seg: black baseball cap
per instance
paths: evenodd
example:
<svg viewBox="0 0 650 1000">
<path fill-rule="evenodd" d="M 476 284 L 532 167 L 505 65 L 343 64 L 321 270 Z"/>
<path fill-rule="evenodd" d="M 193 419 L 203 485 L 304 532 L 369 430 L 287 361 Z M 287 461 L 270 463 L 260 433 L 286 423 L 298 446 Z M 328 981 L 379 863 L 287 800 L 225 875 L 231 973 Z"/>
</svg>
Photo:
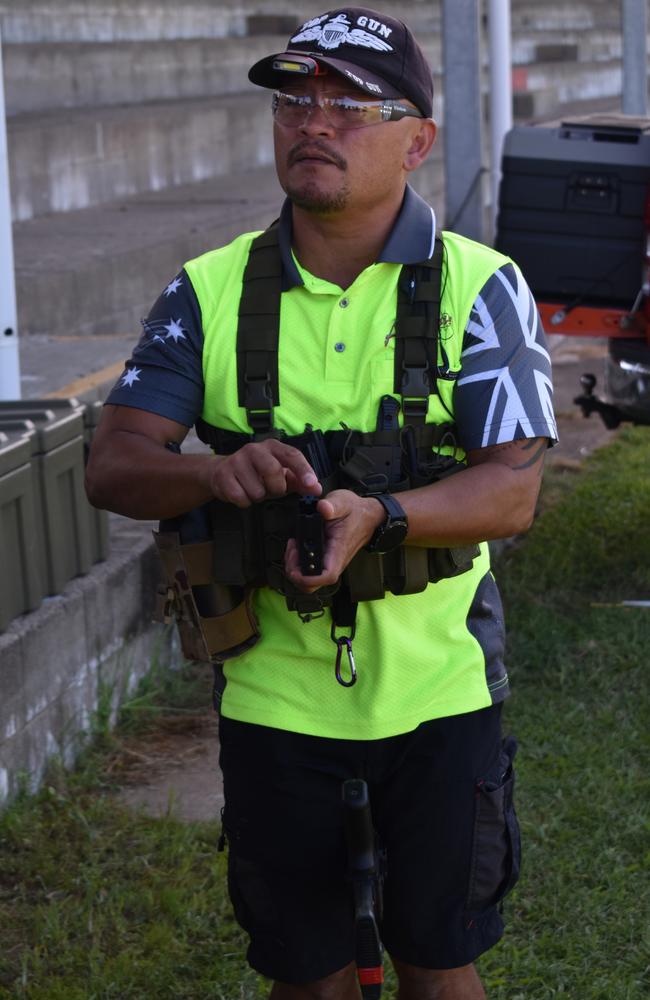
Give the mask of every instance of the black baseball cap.
<svg viewBox="0 0 650 1000">
<path fill-rule="evenodd" d="M 408 98 L 427 118 L 432 116 L 433 83 L 431 70 L 421 49 L 410 30 L 402 21 L 367 8 L 338 8 L 308 20 L 299 27 L 289 40 L 286 51 L 265 57 L 253 65 L 248 74 L 251 83 L 278 90 L 289 72 L 317 74 L 319 67 L 327 67 L 346 77 L 358 88 L 379 98 Z"/>
</svg>

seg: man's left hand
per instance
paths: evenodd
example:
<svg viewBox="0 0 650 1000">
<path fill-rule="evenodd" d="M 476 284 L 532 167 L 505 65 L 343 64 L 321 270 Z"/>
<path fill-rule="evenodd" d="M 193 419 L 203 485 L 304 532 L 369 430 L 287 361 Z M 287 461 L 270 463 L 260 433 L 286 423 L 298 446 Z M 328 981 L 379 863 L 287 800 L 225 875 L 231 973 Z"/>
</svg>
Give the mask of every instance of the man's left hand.
<svg viewBox="0 0 650 1000">
<path fill-rule="evenodd" d="M 292 583 L 302 591 L 310 593 L 322 587 L 335 584 L 356 553 L 369 542 L 375 530 L 387 518 L 383 506 L 375 499 L 362 497 L 349 490 L 335 490 L 319 501 L 317 508 L 324 521 L 325 545 L 322 574 L 318 576 L 305 576 L 300 572 L 298 548 L 295 539 L 289 539 L 285 555 L 285 570 Z"/>
</svg>

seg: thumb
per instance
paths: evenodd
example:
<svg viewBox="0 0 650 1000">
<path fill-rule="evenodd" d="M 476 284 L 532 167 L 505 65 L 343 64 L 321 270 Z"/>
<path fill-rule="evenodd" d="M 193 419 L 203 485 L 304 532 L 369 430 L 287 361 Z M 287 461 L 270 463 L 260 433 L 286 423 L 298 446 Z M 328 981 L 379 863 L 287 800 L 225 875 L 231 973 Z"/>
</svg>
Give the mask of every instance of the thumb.
<svg viewBox="0 0 650 1000">
<path fill-rule="evenodd" d="M 354 493 L 348 490 L 340 489 L 331 492 L 324 498 L 320 499 L 317 508 L 324 520 L 332 520 L 344 518 L 351 514 L 355 505 L 359 499 Z"/>
<path fill-rule="evenodd" d="M 338 516 L 336 503 L 328 498 L 320 499 L 317 506 L 318 513 L 322 516 L 324 520 L 330 520 L 334 519 Z"/>
</svg>

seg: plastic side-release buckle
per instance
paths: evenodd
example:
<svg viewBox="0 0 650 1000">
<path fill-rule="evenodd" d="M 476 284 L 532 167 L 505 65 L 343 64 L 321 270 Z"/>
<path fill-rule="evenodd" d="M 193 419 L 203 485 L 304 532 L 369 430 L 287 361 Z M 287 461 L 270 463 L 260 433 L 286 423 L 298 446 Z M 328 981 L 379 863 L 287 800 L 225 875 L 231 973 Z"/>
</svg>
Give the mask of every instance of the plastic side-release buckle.
<svg viewBox="0 0 650 1000">
<path fill-rule="evenodd" d="M 402 408 L 405 424 L 411 420 L 424 421 L 427 415 L 429 397 L 432 391 L 428 366 L 413 366 L 402 363 L 402 377 L 400 389 L 400 394 L 402 398 Z"/>
<path fill-rule="evenodd" d="M 428 366 L 415 366 L 402 363 L 402 376 L 400 390 L 401 397 L 418 397 L 425 398 L 429 396 L 431 392 L 431 387 Z"/>
<path fill-rule="evenodd" d="M 273 425 L 273 402 L 270 375 L 267 371 L 262 377 L 253 377 L 246 375 L 244 379 L 244 406 L 246 410 L 249 425 L 255 433 L 263 433 L 269 431 Z"/>
<path fill-rule="evenodd" d="M 412 399 L 403 398 L 402 403 L 402 408 L 405 424 L 413 420 L 425 420 L 428 412 L 428 397 L 425 399 L 419 398 L 410 398 Z"/>
</svg>

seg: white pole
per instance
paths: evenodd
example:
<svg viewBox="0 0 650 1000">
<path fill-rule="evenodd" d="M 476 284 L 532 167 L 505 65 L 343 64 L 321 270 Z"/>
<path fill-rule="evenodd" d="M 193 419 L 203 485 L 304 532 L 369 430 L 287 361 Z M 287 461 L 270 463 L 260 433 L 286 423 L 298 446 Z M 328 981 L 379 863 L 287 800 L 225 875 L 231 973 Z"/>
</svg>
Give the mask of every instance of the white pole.
<svg viewBox="0 0 650 1000">
<path fill-rule="evenodd" d="M 648 116 L 648 73 L 647 69 L 648 21 L 646 0 L 623 0 L 622 7 L 623 57 L 623 94 L 622 109 L 625 114 L 641 117 Z"/>
<path fill-rule="evenodd" d="M 12 226 L 6 130 L 4 87 L 2 63 L 2 40 L 0 34 L 0 400 L 21 399 L 16 300 L 15 289 Z"/>
<path fill-rule="evenodd" d="M 442 0 L 442 17 L 444 118 L 445 208 L 445 227 L 473 239 L 480 241 L 484 239 L 484 209 L 481 129 L 482 121 L 480 46 L 480 0 Z"/>
<path fill-rule="evenodd" d="M 488 24 L 489 94 L 491 186 L 491 214 L 493 239 L 496 234 L 502 150 L 505 135 L 512 127 L 511 27 L 510 22 L 510 0 L 488 0 Z"/>
</svg>

